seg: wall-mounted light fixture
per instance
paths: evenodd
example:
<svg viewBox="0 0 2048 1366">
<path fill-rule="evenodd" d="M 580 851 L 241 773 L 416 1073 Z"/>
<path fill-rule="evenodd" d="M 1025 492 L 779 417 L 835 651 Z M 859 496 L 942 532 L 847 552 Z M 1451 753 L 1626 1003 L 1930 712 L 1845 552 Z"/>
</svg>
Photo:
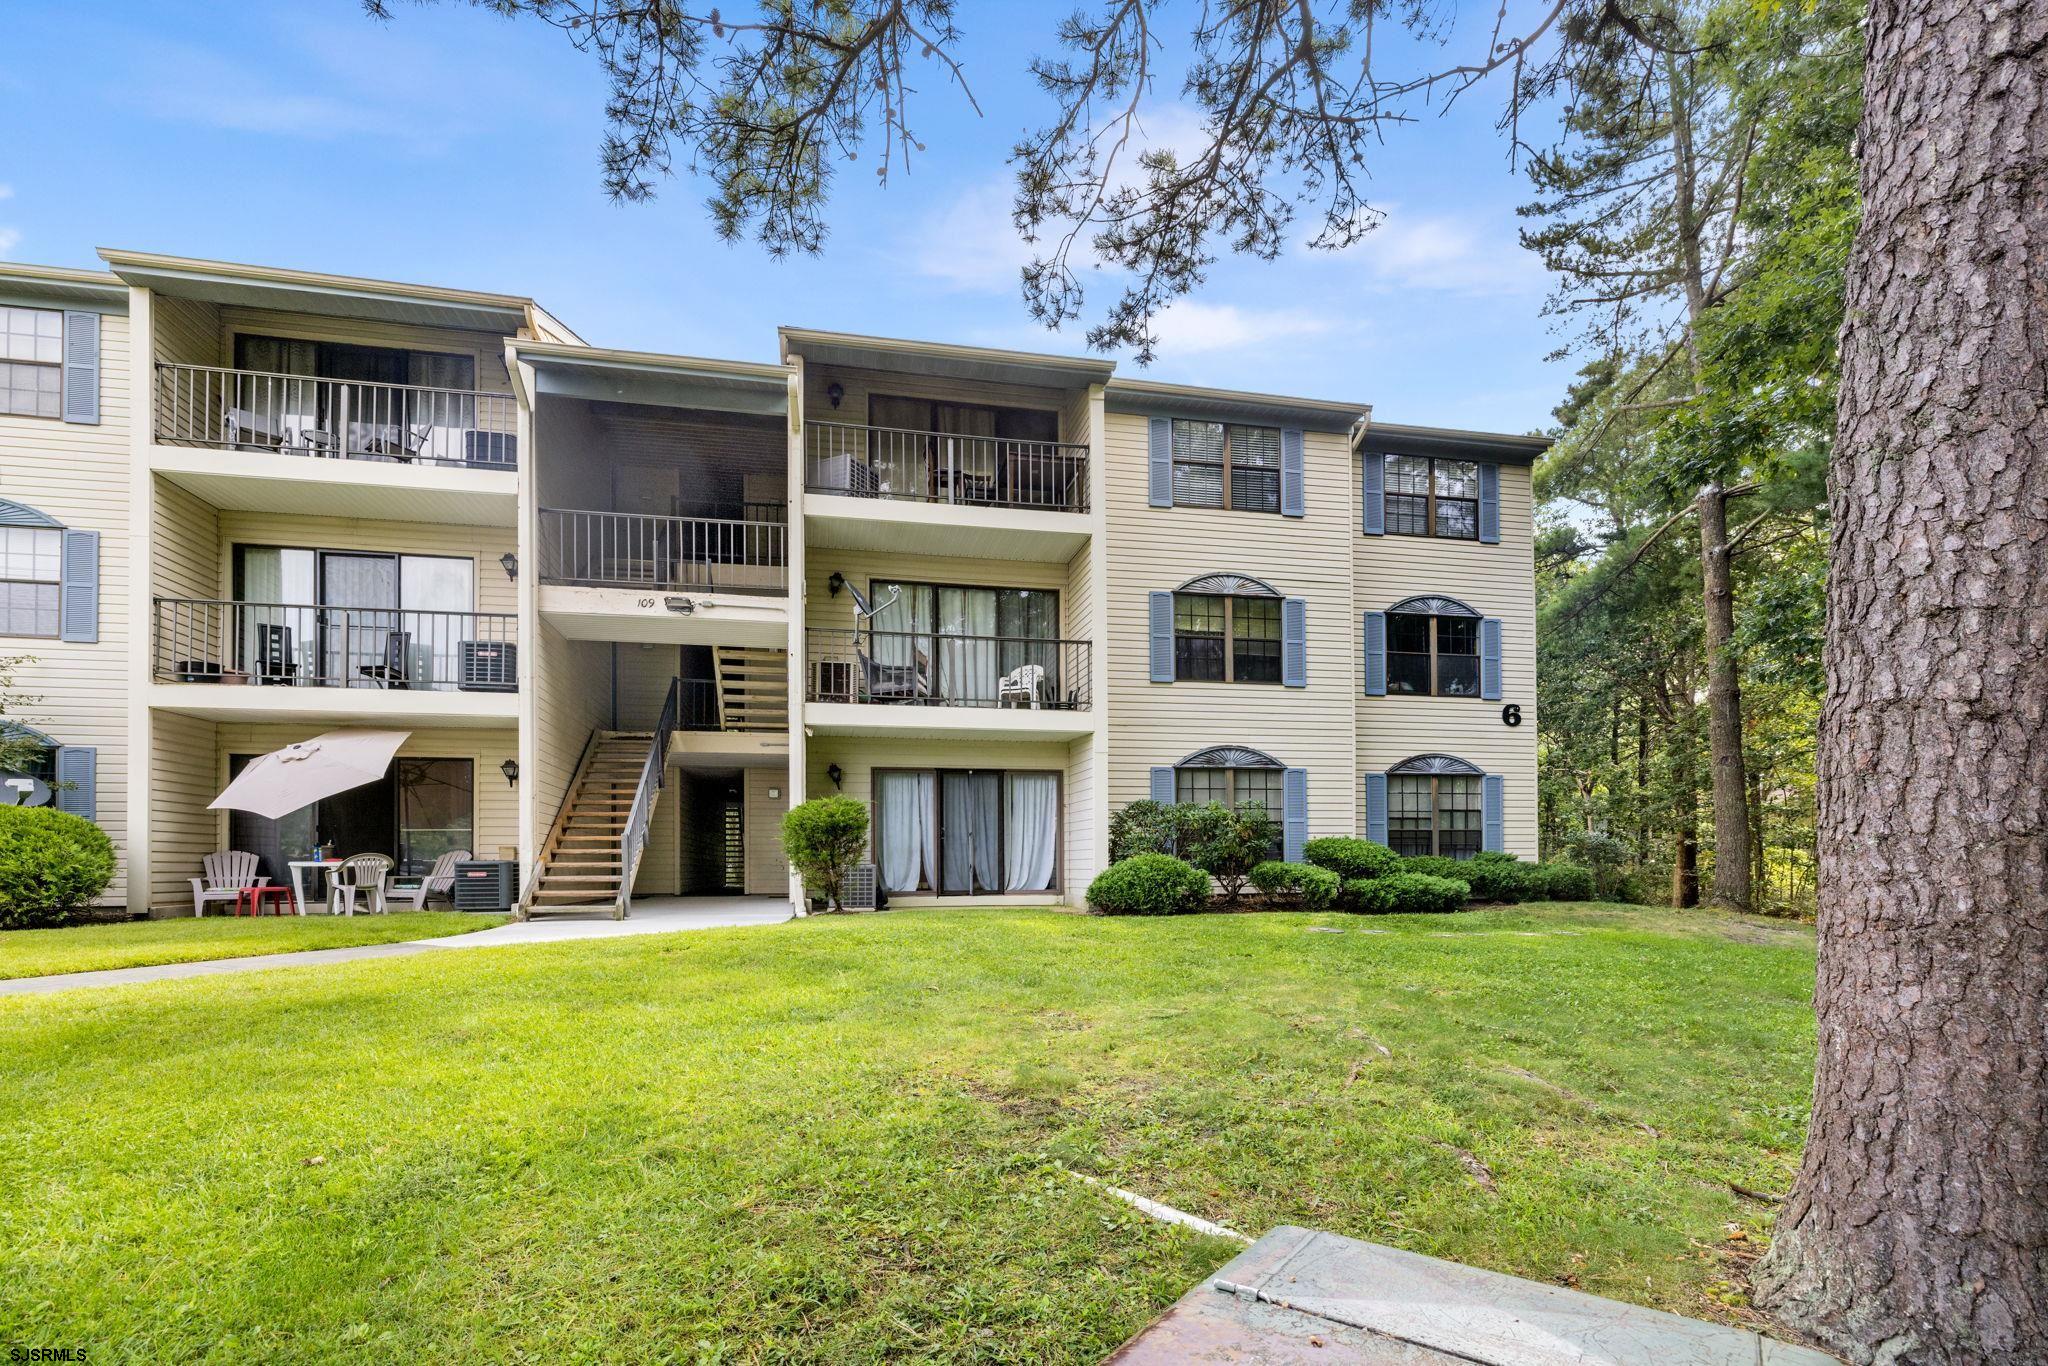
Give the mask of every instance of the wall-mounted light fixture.
<svg viewBox="0 0 2048 1366">
<path fill-rule="evenodd" d="M 517 760 L 508 758 L 499 767 L 501 772 L 505 777 L 509 786 L 516 785 L 519 775 L 519 766 Z"/>
<path fill-rule="evenodd" d="M 664 600 L 664 605 L 668 611 L 681 615 L 689 615 L 693 613 L 696 605 L 693 600 L 687 597 L 669 597 Z"/>
<path fill-rule="evenodd" d="M 846 580 L 841 572 L 835 571 L 828 577 L 827 584 L 829 595 L 836 597 L 845 586 Z"/>
<path fill-rule="evenodd" d="M 501 556 L 499 562 L 509 578 L 516 581 L 518 572 L 518 563 L 516 554 L 508 552 Z"/>
<path fill-rule="evenodd" d="M 832 782 L 836 789 L 841 787 L 844 774 L 843 768 L 836 763 L 830 763 L 826 770 L 826 775 Z"/>
<path fill-rule="evenodd" d="M 826 388 L 826 395 L 830 404 L 833 409 L 838 409 L 841 405 L 845 392 L 843 387 L 838 381 L 834 381 Z"/>
</svg>

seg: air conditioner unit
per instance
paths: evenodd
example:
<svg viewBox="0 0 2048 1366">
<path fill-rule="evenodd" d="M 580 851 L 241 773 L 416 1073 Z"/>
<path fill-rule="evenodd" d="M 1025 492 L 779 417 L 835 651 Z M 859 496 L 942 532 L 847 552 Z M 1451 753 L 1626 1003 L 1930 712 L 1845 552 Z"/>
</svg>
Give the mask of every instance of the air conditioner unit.
<svg viewBox="0 0 2048 1366">
<path fill-rule="evenodd" d="M 517 645 L 507 642 L 483 641 L 462 641 L 461 645 L 459 689 L 465 691 L 516 692 L 517 664 Z"/>
<path fill-rule="evenodd" d="M 510 911 L 518 900 L 519 865 L 512 861 L 466 861 L 455 864 L 452 888 L 453 905 L 457 911 Z"/>
<path fill-rule="evenodd" d="M 874 910 L 878 908 L 878 866 L 872 862 L 852 865 L 842 876 L 840 899 L 842 907 L 848 910 Z"/>
</svg>

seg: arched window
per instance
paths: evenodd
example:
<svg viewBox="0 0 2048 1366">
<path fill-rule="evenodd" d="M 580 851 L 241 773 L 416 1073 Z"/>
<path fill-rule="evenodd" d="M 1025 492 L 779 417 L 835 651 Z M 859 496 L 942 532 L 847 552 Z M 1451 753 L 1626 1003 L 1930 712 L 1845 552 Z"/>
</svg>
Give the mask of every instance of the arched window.
<svg viewBox="0 0 2048 1366">
<path fill-rule="evenodd" d="M 1418 755 L 1392 767 L 1386 775 L 1386 844 L 1403 857 L 1433 855 L 1467 859 L 1484 847 L 1483 771 L 1467 761 L 1443 754 Z"/>
<path fill-rule="evenodd" d="M 1282 680 L 1282 596 L 1264 582 L 1235 572 L 1195 577 L 1174 592 L 1174 676 L 1177 680 L 1280 684 Z"/>
<path fill-rule="evenodd" d="M 1465 603 L 1445 596 L 1416 596 L 1395 604 L 1387 610 L 1387 694 L 1479 697 L 1481 689 L 1481 614 Z"/>
<path fill-rule="evenodd" d="M 1174 766 L 1174 803 L 1203 804 L 1214 800 L 1237 809 L 1255 802 L 1262 804 L 1268 814 L 1277 821 L 1283 817 L 1285 768 L 1277 760 L 1257 750 L 1235 746 L 1216 746 L 1190 754 Z"/>
<path fill-rule="evenodd" d="M 0 500 L 0 635 L 48 638 L 59 638 L 63 568 L 64 526 L 39 510 L 8 500 Z"/>
</svg>

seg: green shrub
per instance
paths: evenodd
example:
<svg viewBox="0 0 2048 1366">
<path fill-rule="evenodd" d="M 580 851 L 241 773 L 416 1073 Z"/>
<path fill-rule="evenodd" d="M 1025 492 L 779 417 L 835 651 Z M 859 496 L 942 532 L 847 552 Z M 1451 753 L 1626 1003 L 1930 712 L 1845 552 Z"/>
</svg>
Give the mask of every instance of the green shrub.
<svg viewBox="0 0 2048 1366">
<path fill-rule="evenodd" d="M 1394 909 L 1395 897 L 1390 877 L 1362 877 L 1344 880 L 1338 897 L 1338 909 L 1359 914 L 1386 914 Z"/>
<path fill-rule="evenodd" d="M 1394 912 L 1406 914 L 1435 914 L 1456 912 L 1462 908 L 1470 893 L 1470 885 L 1463 880 L 1440 877 L 1414 872 L 1400 872 L 1378 880 L 1392 898 Z"/>
<path fill-rule="evenodd" d="M 1402 861 L 1386 846 L 1370 841 L 1355 838 L 1330 836 L 1309 840 L 1304 847 L 1303 856 L 1308 863 L 1330 870 L 1346 880 L 1380 877 L 1399 870 Z"/>
<path fill-rule="evenodd" d="M 63 925 L 102 894 L 113 877 L 115 857 L 111 840 L 99 827 L 84 818 L 50 808 L 6 807 L 0 807 L 0 929 Z"/>
<path fill-rule="evenodd" d="M 1175 854 L 1179 830 L 1179 807 L 1143 799 L 1129 804 L 1112 814 L 1109 827 L 1109 857 L 1112 864 L 1146 853 Z"/>
<path fill-rule="evenodd" d="M 1326 909 L 1336 903 L 1340 890 L 1340 879 L 1334 872 L 1307 864 L 1268 860 L 1255 866 L 1249 876 L 1250 883 L 1270 900 L 1287 903 L 1311 910 Z"/>
<path fill-rule="evenodd" d="M 1169 915 L 1196 911 L 1206 907 L 1210 886 L 1209 875 L 1182 860 L 1164 854 L 1146 853 L 1113 864 L 1095 877 L 1085 896 L 1091 909 L 1102 915 Z"/>
<path fill-rule="evenodd" d="M 1575 864 L 1558 862 L 1530 865 L 1540 890 L 1533 892 L 1531 898 L 1555 901 L 1587 901 L 1595 898 L 1595 878 L 1592 870 Z"/>
<path fill-rule="evenodd" d="M 1397 872 L 1406 872 L 1447 879 L 1464 880 L 1465 862 L 1443 856 L 1413 856 L 1401 860 Z"/>
<path fill-rule="evenodd" d="M 846 795 L 810 799 L 789 809 L 782 823 L 782 842 L 788 862 L 803 878 L 806 885 L 822 894 L 829 910 L 841 910 L 840 895 L 845 872 L 860 859 L 867 846 L 868 816 L 866 805 Z"/>
<path fill-rule="evenodd" d="M 1635 851 L 1627 842 L 1608 834 L 1581 832 L 1568 837 L 1565 842 L 1566 861 L 1589 870 L 1594 880 L 1594 895 L 1603 900 L 1633 901 L 1639 898 L 1628 895 L 1630 878 L 1626 870 L 1633 861 Z"/>
<path fill-rule="evenodd" d="M 1540 895 L 1541 877 L 1536 871 L 1540 865 L 1524 863 L 1512 854 L 1490 850 L 1456 865 L 1453 874 L 1434 874 L 1466 881 L 1471 886 L 1471 899 L 1480 902 L 1514 903 L 1533 899 Z"/>
<path fill-rule="evenodd" d="M 1215 879 L 1227 905 L 1237 902 L 1252 869 L 1268 858 L 1281 837 L 1281 828 L 1267 813 L 1262 803 L 1252 802 L 1239 809 L 1214 801 L 1206 804 L 1177 807 L 1179 826 L 1177 841 L 1180 856 Z"/>
</svg>

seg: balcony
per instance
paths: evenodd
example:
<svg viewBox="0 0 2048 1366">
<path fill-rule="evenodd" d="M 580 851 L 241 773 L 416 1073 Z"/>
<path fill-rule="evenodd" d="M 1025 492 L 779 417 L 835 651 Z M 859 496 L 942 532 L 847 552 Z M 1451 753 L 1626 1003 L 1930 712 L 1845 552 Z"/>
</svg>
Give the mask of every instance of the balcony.
<svg viewBox="0 0 2048 1366">
<path fill-rule="evenodd" d="M 539 524 L 541 608 L 558 630 L 575 639 L 779 646 L 786 644 L 788 531 L 782 503 L 746 505 L 738 517 L 687 517 L 543 508 Z"/>
<path fill-rule="evenodd" d="M 155 368 L 153 466 L 217 507 L 274 512 L 493 525 L 513 525 L 517 510 L 518 407 L 511 393 L 375 383 L 158 361 Z"/>
<path fill-rule="evenodd" d="M 938 734 L 1072 737 L 1092 733 L 1092 644 L 1081 640 L 865 630 L 813 629 L 806 632 L 806 723 L 831 734 Z"/>
<path fill-rule="evenodd" d="M 157 598 L 152 649 L 153 704 L 212 716 L 330 716 L 358 720 L 516 720 L 518 671 L 515 614 L 366 608 Z"/>
<path fill-rule="evenodd" d="M 1066 559 L 1089 535 L 1089 448 L 1085 445 L 811 421 L 805 424 L 807 519 L 813 543 L 859 549 L 914 549 L 928 553 L 1021 559 Z"/>
</svg>

